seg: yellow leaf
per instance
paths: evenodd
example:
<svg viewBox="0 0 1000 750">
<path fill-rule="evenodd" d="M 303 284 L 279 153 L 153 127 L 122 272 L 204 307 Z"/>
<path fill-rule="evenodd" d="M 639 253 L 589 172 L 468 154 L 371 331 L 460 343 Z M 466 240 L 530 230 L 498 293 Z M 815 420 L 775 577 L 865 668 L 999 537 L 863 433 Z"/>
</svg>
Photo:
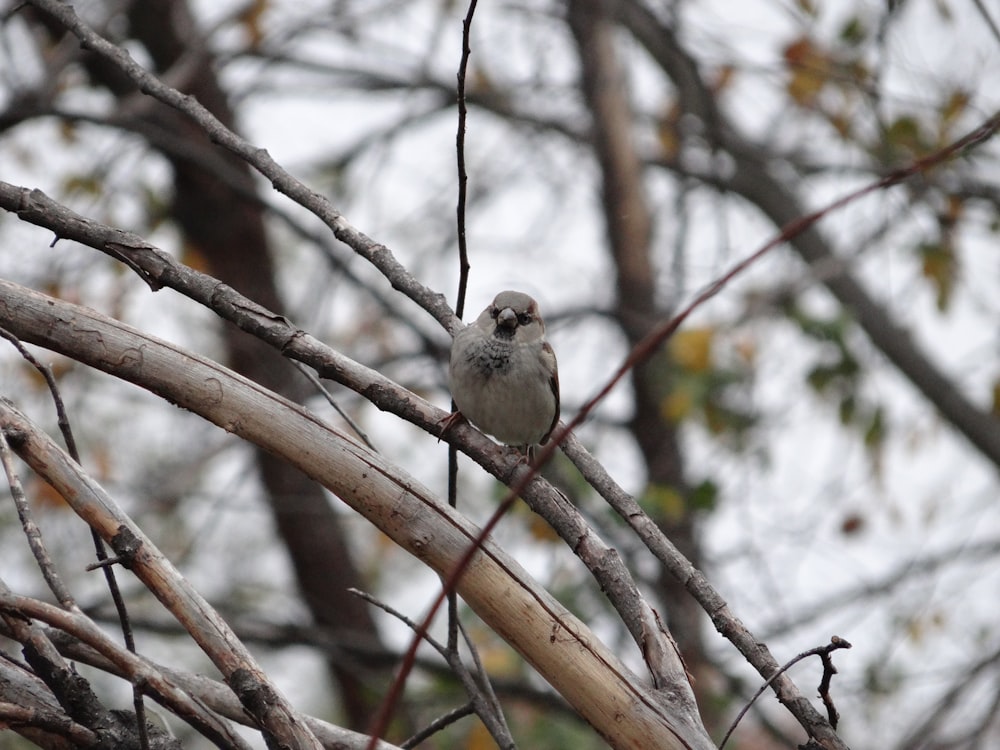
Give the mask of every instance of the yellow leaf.
<svg viewBox="0 0 1000 750">
<path fill-rule="evenodd" d="M 786 87 L 789 95 L 794 101 L 803 106 L 809 106 L 814 103 L 819 94 L 831 77 L 831 63 L 829 58 L 824 54 L 806 37 L 801 37 L 785 47 L 783 54 L 789 74 L 789 79 Z"/>
<path fill-rule="evenodd" d="M 69 120 L 61 119 L 59 126 L 59 132 L 63 141 L 68 144 L 73 144 L 77 142 L 78 138 L 78 130 L 76 124 Z"/>
<path fill-rule="evenodd" d="M 935 287 L 937 294 L 937 305 L 940 311 L 946 310 L 949 304 L 956 276 L 957 262 L 953 247 L 945 241 L 937 244 L 928 244 L 921 246 L 920 250 L 922 258 L 922 273 Z"/>
<path fill-rule="evenodd" d="M 667 421 L 673 423 L 678 423 L 682 421 L 692 413 L 695 405 L 695 400 L 693 394 L 690 389 L 678 388 L 673 391 L 660 401 L 660 415 Z"/>
<path fill-rule="evenodd" d="M 555 542 L 560 538 L 553 528 L 540 516 L 532 512 L 529 521 L 529 532 L 533 539 L 540 541 L 551 542 Z"/>
<path fill-rule="evenodd" d="M 921 153 L 926 150 L 924 146 L 924 139 L 919 121 L 911 115 L 902 115 L 892 122 L 886 130 L 886 140 L 892 147 L 909 151 L 913 153 Z"/>
<path fill-rule="evenodd" d="M 851 113 L 842 111 L 837 111 L 828 114 L 828 120 L 839 136 L 846 140 L 851 140 L 853 133 L 854 120 L 851 116 Z"/>
<path fill-rule="evenodd" d="M 939 222 L 943 229 L 948 230 L 952 228 L 959 223 L 965 212 L 965 204 L 962 197 L 955 195 L 949 195 L 944 210 L 939 214 L 938 218 Z"/>
<path fill-rule="evenodd" d="M 965 91 L 960 89 L 952 92 L 942 109 L 942 119 L 945 126 L 951 125 L 967 108 L 970 102 L 970 95 Z"/>
<path fill-rule="evenodd" d="M 474 721 L 471 726 L 468 733 L 465 746 L 466 750 L 496 750 L 497 745 L 489 731 L 481 721 Z"/>
<path fill-rule="evenodd" d="M 700 328 L 686 329 L 678 332 L 670 339 L 669 348 L 671 357 L 676 364 L 682 368 L 691 372 L 706 372 L 712 368 L 712 346 L 716 329 L 709 327 Z"/>
<path fill-rule="evenodd" d="M 207 257 L 198 246 L 186 241 L 182 243 L 180 258 L 181 262 L 197 271 L 201 271 L 207 273 L 211 271 Z"/>
<path fill-rule="evenodd" d="M 238 16 L 239 21 L 244 25 L 250 39 L 251 47 L 255 48 L 259 46 L 264 36 L 261 23 L 263 14 L 267 9 L 269 3 L 265 0 L 253 0 Z"/>
<path fill-rule="evenodd" d="M 63 189 L 67 192 L 75 192 L 95 196 L 101 195 L 104 189 L 103 184 L 100 179 L 92 175 L 77 175 L 69 175 L 63 182 Z"/>
<path fill-rule="evenodd" d="M 64 510 L 69 510 L 69 506 L 61 494 L 54 488 L 43 480 L 32 477 L 26 482 L 25 491 L 33 504 L 40 508 Z"/>
<path fill-rule="evenodd" d="M 711 84 L 712 93 L 718 94 L 728 89 L 734 80 L 737 70 L 735 66 L 731 64 L 725 64 L 717 71 Z"/>
<path fill-rule="evenodd" d="M 813 3 L 809 0 L 796 0 L 796 4 L 800 10 L 809 16 L 816 16 L 816 9 Z"/>
<path fill-rule="evenodd" d="M 905 630 L 910 639 L 918 643 L 920 643 L 924 638 L 926 630 L 924 624 L 918 618 L 914 618 L 907 621 Z"/>
<path fill-rule="evenodd" d="M 687 509 L 684 498 L 676 488 L 663 484 L 649 484 L 642 495 L 642 505 L 653 515 L 658 515 L 673 520 L 680 520 L 685 516 Z"/>
<path fill-rule="evenodd" d="M 511 678 L 518 675 L 523 666 L 523 662 L 513 650 L 484 627 L 470 627 L 470 636 L 478 652 L 484 668 L 490 676 L 499 676 Z"/>
<path fill-rule="evenodd" d="M 467 78 L 466 85 L 466 89 L 468 93 L 486 94 L 493 93 L 496 87 L 490 75 L 483 69 L 477 66 L 473 66 L 471 73 Z"/>
<path fill-rule="evenodd" d="M 676 102 L 672 102 L 666 109 L 662 116 L 658 119 L 656 133 L 664 156 L 668 159 L 675 159 L 679 152 L 681 143 L 677 126 L 681 112 Z"/>
<path fill-rule="evenodd" d="M 992 400 L 991 413 L 996 417 L 1000 418 L 1000 380 L 996 380 L 993 386 L 992 393 Z"/>
<path fill-rule="evenodd" d="M 736 342 L 735 349 L 737 354 L 744 363 L 751 366 L 755 363 L 757 351 L 754 341 L 748 338 L 741 338 Z"/>
</svg>

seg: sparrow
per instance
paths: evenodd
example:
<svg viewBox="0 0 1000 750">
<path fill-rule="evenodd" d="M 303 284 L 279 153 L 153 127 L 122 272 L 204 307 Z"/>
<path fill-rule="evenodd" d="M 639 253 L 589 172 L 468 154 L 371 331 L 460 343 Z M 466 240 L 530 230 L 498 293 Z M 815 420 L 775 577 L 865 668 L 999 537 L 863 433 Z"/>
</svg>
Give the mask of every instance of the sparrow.
<svg viewBox="0 0 1000 750">
<path fill-rule="evenodd" d="M 508 445 L 519 447 L 529 458 L 532 447 L 546 442 L 558 422 L 560 411 L 560 400 L 556 357 L 545 336 L 545 327 L 535 300 L 526 294 L 514 291 L 502 291 L 476 320 L 455 335 L 451 350 L 449 371 L 452 396 L 458 409 L 447 421 L 446 429 L 461 415 L 477 427 Z"/>
</svg>

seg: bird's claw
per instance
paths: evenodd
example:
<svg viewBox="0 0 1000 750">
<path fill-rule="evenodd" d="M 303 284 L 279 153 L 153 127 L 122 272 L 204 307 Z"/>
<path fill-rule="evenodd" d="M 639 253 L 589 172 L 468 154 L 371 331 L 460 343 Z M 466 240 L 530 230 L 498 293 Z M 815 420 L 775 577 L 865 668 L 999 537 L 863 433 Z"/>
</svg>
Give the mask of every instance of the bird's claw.
<svg viewBox="0 0 1000 750">
<path fill-rule="evenodd" d="M 448 431 L 450 429 L 457 423 L 465 419 L 461 412 L 456 410 L 456 411 L 439 421 L 441 428 L 438 437 L 438 443 L 443 438 Z"/>
</svg>

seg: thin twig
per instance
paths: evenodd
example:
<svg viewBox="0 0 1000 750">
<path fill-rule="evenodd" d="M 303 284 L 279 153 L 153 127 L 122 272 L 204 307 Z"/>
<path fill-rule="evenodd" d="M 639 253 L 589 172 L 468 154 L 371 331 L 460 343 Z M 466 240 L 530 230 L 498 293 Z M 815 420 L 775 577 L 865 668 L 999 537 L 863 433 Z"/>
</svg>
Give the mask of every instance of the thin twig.
<svg viewBox="0 0 1000 750">
<path fill-rule="evenodd" d="M 466 97 L 466 89 L 468 66 L 471 55 L 471 31 L 477 0 L 470 0 L 466 16 L 463 21 L 462 50 L 457 76 L 457 108 L 456 157 L 458 194 L 456 204 L 456 220 L 459 268 L 459 281 L 455 309 L 457 318 L 461 319 L 464 315 L 470 264 L 468 256 L 466 217 L 468 177 L 465 156 L 465 141 L 468 111 Z M 458 651 L 458 615 L 457 594 L 453 591 L 447 596 L 448 624 L 448 645 L 450 649 Z M 457 509 L 457 483 L 458 479 L 457 446 L 450 444 L 448 450 L 448 503 Z M 450 407 L 453 414 L 458 408 L 453 399 Z"/>
<path fill-rule="evenodd" d="M 753 704 L 770 685 L 776 679 L 797 663 L 811 656 L 819 656 L 823 665 L 823 673 L 819 689 L 819 693 L 828 711 L 828 718 L 832 727 L 836 729 L 839 717 L 829 693 L 829 688 L 832 677 L 837 671 L 833 664 L 830 655 L 835 650 L 852 648 L 852 644 L 834 634 L 829 644 L 817 647 L 801 653 L 790 660 L 770 676 L 760 687 L 749 701 L 741 710 L 726 733 L 719 745 L 719 750 L 723 750 L 728 740 L 742 719 Z"/>
<path fill-rule="evenodd" d="M 71 593 L 60 577 L 42 539 L 41 531 L 34 520 L 13 460 L 14 455 L 6 434 L 0 431 L 0 461 L 7 476 L 9 488 L 24 532 L 33 555 L 47 585 L 64 608 L 76 610 L 76 603 Z"/>
<path fill-rule="evenodd" d="M 72 667 L 63 659 L 39 624 L 33 621 L 32 615 L 20 607 L 8 607 L 3 605 L 4 599 L 12 595 L 10 588 L 0 578 L 0 618 L 6 625 L 7 635 L 23 645 L 23 653 L 32 671 L 49 689 L 70 720 L 75 721 L 94 730 L 98 730 L 98 722 L 107 717 L 107 712 L 86 680 L 68 680 L 68 676 L 73 674 Z"/>
<path fill-rule="evenodd" d="M 398 610 L 369 593 L 353 587 L 347 588 L 347 592 L 352 594 L 377 607 L 398 620 L 413 631 L 418 632 L 419 624 Z M 425 641 L 439 653 L 443 657 L 447 657 L 447 647 L 438 641 L 428 633 L 421 633 L 421 640 Z"/>
<path fill-rule="evenodd" d="M 467 117 L 466 87 L 468 66 L 471 55 L 471 44 L 470 40 L 472 23 L 478 0 L 470 0 L 466 16 L 463 21 L 462 52 L 457 78 L 457 94 L 458 124 L 456 138 L 456 149 L 458 180 L 458 197 L 456 211 L 458 247 L 459 253 L 459 281 L 458 294 L 455 308 L 456 314 L 459 318 L 463 317 L 470 265 L 468 255 L 466 231 L 467 176 L 465 158 L 465 140 Z"/>
<path fill-rule="evenodd" d="M 334 236 L 375 267 L 402 293 L 418 304 L 450 331 L 457 321 L 442 294 L 435 293 L 410 274 L 387 247 L 377 242 L 350 224 L 327 198 L 299 181 L 273 159 L 266 149 L 255 146 L 231 130 L 193 97 L 172 87 L 145 69 L 122 47 L 103 37 L 81 19 L 72 5 L 56 0 L 25 0 L 28 4 L 49 15 L 80 40 L 83 47 L 119 69 L 144 93 L 185 114 L 201 127 L 213 142 L 244 160 L 266 178 L 276 190 L 313 213 L 333 232 Z M 103 252 L 114 253 L 114 247 L 105 247 Z"/>
<path fill-rule="evenodd" d="M 476 669 L 476 673 L 479 677 L 478 681 L 482 690 L 491 704 L 495 713 L 503 719 L 503 710 L 488 674 L 479 655 L 478 649 L 476 648 L 466 627 L 459 621 L 459 628 L 470 654 Z"/>
<path fill-rule="evenodd" d="M 16 595 L 0 583 L 0 605 L 5 611 L 15 612 L 73 636 L 108 659 L 132 681 L 144 683 L 154 696 L 174 714 L 182 719 L 218 747 L 230 750 L 249 750 L 249 745 L 232 728 L 165 675 L 159 672 L 153 663 L 120 647 L 95 623 L 79 610 L 65 610 L 29 597 Z M 48 639 L 46 633 L 38 628 L 36 636 Z M 52 645 L 53 658 L 59 654 Z"/>
<path fill-rule="evenodd" d="M 296 360 L 289 360 L 301 374 L 305 376 L 324 398 L 345 421 L 350 428 L 368 448 L 377 454 L 378 451 L 364 430 L 357 423 L 339 404 L 333 396 L 311 369 Z"/>
<path fill-rule="evenodd" d="M 415 747 L 426 739 L 432 736 L 446 727 L 465 717 L 474 714 L 474 709 L 471 701 L 464 705 L 451 711 L 436 719 L 402 743 L 399 746 L 405 750 Z"/>
<path fill-rule="evenodd" d="M 76 513 L 94 528 L 99 529 L 118 555 L 129 556 L 130 569 L 138 578 L 182 624 L 194 640 L 225 676 L 267 739 L 293 746 L 319 750 L 319 742 L 282 694 L 274 688 L 254 658 L 221 617 L 179 573 L 133 521 L 121 511 L 106 491 L 43 432 L 8 402 L 0 401 L 3 423 L 8 431 L 23 433 L 23 441 L 12 446 L 25 461 L 63 496 Z M 65 623 L 65 617 L 51 616 Z M 267 701 L 258 700 L 261 695 L 267 695 Z"/>
<path fill-rule="evenodd" d="M 837 636 L 833 636 L 829 645 L 818 652 L 823 666 L 823 672 L 818 690 L 820 696 L 827 710 L 829 722 L 835 730 L 839 723 L 839 713 L 836 708 L 829 690 L 833 675 L 838 672 L 832 661 L 831 652 L 839 648 L 851 648 L 851 644 Z"/>
<path fill-rule="evenodd" d="M 431 622 L 450 593 L 456 590 L 458 582 L 484 541 L 511 507 L 518 497 L 515 491 L 511 490 L 482 528 L 478 536 L 469 545 L 458 562 L 446 576 L 441 589 L 421 622 L 413 628 L 415 634 L 404 656 L 395 680 L 380 705 L 369 731 L 373 741 L 379 737 L 387 725 L 396 704 L 400 699 L 405 681 L 415 662 L 417 649 L 421 640 L 427 637 Z M 514 486 L 520 486 L 527 483 L 522 479 Z"/>
<path fill-rule="evenodd" d="M 61 737 L 68 742 L 70 747 L 98 747 L 100 742 L 100 735 L 81 724 L 67 719 L 64 714 L 38 707 L 31 707 L 4 702 L 0 702 L 0 725 L 7 727 L 29 726 L 36 727 Z"/>
<path fill-rule="evenodd" d="M 992 34 L 996 40 L 1000 43 L 1000 29 L 986 8 L 982 0 L 973 0 L 973 3 L 984 19 L 990 29 Z"/>
<path fill-rule="evenodd" d="M 881 180 L 846 195 L 824 208 L 786 224 L 779 235 L 740 263 L 694 299 L 680 314 L 653 330 L 629 356 L 618 372 L 570 423 L 559 431 L 551 443 L 543 448 L 539 461 L 550 459 L 555 444 L 579 424 L 635 363 L 652 353 L 696 307 L 717 294 L 727 284 L 767 252 L 804 231 L 829 213 L 870 192 L 897 184 L 922 171 L 936 166 L 985 140 L 993 134 L 1000 123 L 1000 115 L 996 115 L 940 152 L 889 174 Z M 203 279 L 172 263 L 139 238 L 122 234 L 123 238 L 138 243 L 136 250 L 171 274 L 170 285 L 199 300 L 223 316 L 258 334 L 290 355 L 307 361 L 314 359 L 311 341 L 299 331 L 290 331 L 286 321 L 277 320 L 273 315 L 255 305 L 223 310 L 213 300 L 219 289 L 217 283 L 203 289 Z M 748 632 L 728 616 L 720 616 L 721 607 L 707 606 L 706 601 L 724 606 L 724 602 L 700 575 L 697 580 L 701 590 L 696 594 L 706 611 L 712 612 L 717 626 L 762 673 L 773 659 Z M 6 189 L 12 199 L 4 203 L 28 221 L 42 225 L 53 224 L 52 217 L 46 213 L 44 222 L 38 210 L 40 205 L 50 206 L 54 203 L 41 193 Z M 70 224 L 60 223 L 62 236 L 72 236 L 85 244 L 102 248 L 110 236 L 111 229 L 72 216 Z M 368 388 L 364 394 L 378 405 L 428 428 L 422 413 L 408 409 L 412 401 L 387 398 L 392 392 Z M 670 568 L 675 575 L 687 576 L 692 566 L 680 556 L 680 568 Z M 532 472 L 513 485 L 515 493 L 520 492 L 531 478 Z M 250 310 L 247 321 L 235 313 Z M 795 700 L 805 708 L 807 701 Z M 357 369 L 353 363 L 345 363 L 353 369 Z"/>
<path fill-rule="evenodd" d="M 504 714 L 474 645 L 463 627 L 458 623 L 470 651 L 478 673 L 474 676 L 462 660 L 458 649 L 448 652 L 448 664 L 458 676 L 471 700 L 476 713 L 501 750 L 513 750 L 516 746 Z"/>
<path fill-rule="evenodd" d="M 978 144 L 994 133 L 998 123 L 996 115 L 979 129 L 949 147 L 904 169 L 890 173 L 885 178 L 843 198 L 820 211 L 811 213 L 785 225 L 779 237 L 735 267 L 705 290 L 679 315 L 656 328 L 630 354 L 622 368 L 567 426 L 543 450 L 540 460 L 550 458 L 558 442 L 581 422 L 634 365 L 652 354 L 696 308 L 714 296 L 734 278 L 776 246 L 796 236 L 828 213 L 868 193 L 897 184 L 954 157 L 962 150 Z M 195 102 L 175 91 L 165 91 L 161 83 L 144 71 L 123 53 L 101 46 L 101 52 L 135 78 L 143 89 L 188 113 L 225 146 L 247 159 L 271 179 L 276 188 L 298 200 L 307 200 L 314 211 L 318 207 L 324 210 L 324 218 L 337 236 L 367 257 L 381 270 L 379 251 L 383 250 L 344 222 L 343 218 L 326 206 L 316 204 L 301 186 L 288 183 L 286 173 L 271 168 L 272 162 L 265 151 L 254 149 L 228 131 L 220 131 Z M 441 311 L 435 301 L 426 296 L 428 290 L 408 284 L 399 288 L 422 304 L 450 330 L 455 324 L 453 318 Z M 66 12 L 67 6 L 47 0 L 32 0 L 32 4 L 43 7 L 58 17 Z M 90 36 L 79 30 L 81 25 L 69 9 L 70 21 L 74 23 L 73 29 L 89 47 L 104 40 Z M 523 486 L 530 476 L 517 484 Z"/>
<path fill-rule="evenodd" d="M 24 359 L 30 363 L 44 378 L 56 409 L 57 423 L 67 447 L 67 451 L 73 460 L 80 464 L 80 456 L 63 398 L 50 366 L 44 365 L 33 356 L 14 335 L 0 328 L 0 335 L 12 343 Z M 103 541 L 97 531 L 91 528 L 90 532 L 98 561 L 94 566 L 88 566 L 87 571 L 101 566 L 113 602 L 117 613 L 126 648 L 132 653 L 136 653 L 134 636 L 125 602 L 118 585 L 112 562 L 108 556 Z M 149 750 L 149 740 L 144 699 L 138 684 L 132 683 L 133 705 L 136 717 L 138 735 L 141 750 Z M 56 594 L 61 604 L 67 608 L 76 606 L 70 595 L 69 604 Z"/>
<path fill-rule="evenodd" d="M 479 679 L 475 678 L 462 660 L 460 652 L 441 643 L 435 639 L 425 630 L 421 631 L 421 625 L 389 605 L 370 594 L 350 587 L 349 592 L 376 606 L 402 622 L 421 637 L 417 641 L 426 641 L 444 658 L 452 672 L 462 684 L 470 698 L 470 704 L 500 748 L 510 749 L 515 747 L 513 739 L 498 701 L 474 646 L 463 628 L 459 625 L 473 658 Z M 430 736 L 426 729 L 415 735 L 422 738 Z M 370 740 L 378 741 L 378 737 L 369 732 Z M 402 745 L 414 744 L 414 737 Z M 447 724 L 442 724 L 437 731 Z M 405 673 L 402 680 L 405 684 Z M 455 718 L 460 718 L 464 713 Z"/>
<path fill-rule="evenodd" d="M 456 315 L 460 320 L 464 314 L 470 264 L 468 256 L 466 217 L 468 174 L 466 170 L 465 151 L 465 141 L 467 118 L 466 86 L 469 60 L 471 56 L 471 31 L 477 0 L 470 0 L 466 15 L 463 20 L 462 53 L 457 74 L 457 108 L 456 157 L 458 194 L 456 205 L 456 217 L 459 269 L 459 279 L 455 310 Z M 408 674 L 416 657 L 416 649 L 409 649 L 398 674 L 377 712 L 372 734 L 373 740 L 383 732 L 393 711 L 394 703 L 399 699 Z M 457 592 L 445 589 L 447 600 L 448 628 L 448 647 L 457 653 L 459 623 L 458 619 Z M 450 443 L 448 450 L 448 502 L 451 507 L 457 507 L 457 483 L 458 479 L 457 446 Z M 491 703 L 502 719 L 495 697 L 491 690 Z M 458 409 L 453 399 L 450 407 L 453 413 Z M 473 649 L 474 657 L 478 666 L 478 657 Z"/>
<path fill-rule="evenodd" d="M 469 59 L 472 55 L 471 35 L 472 31 L 472 18 L 476 11 L 476 0 L 469 0 L 469 8 L 462 23 L 462 57 L 458 65 L 458 131 L 455 135 L 455 152 L 458 169 L 458 202 L 455 209 L 458 232 L 458 297 L 455 303 L 455 313 L 460 319 L 465 313 L 465 295 L 469 282 L 469 250 L 465 230 L 465 206 L 468 193 L 469 176 L 465 169 L 465 128 L 469 112 L 465 96 L 466 85 L 469 69 Z"/>
</svg>

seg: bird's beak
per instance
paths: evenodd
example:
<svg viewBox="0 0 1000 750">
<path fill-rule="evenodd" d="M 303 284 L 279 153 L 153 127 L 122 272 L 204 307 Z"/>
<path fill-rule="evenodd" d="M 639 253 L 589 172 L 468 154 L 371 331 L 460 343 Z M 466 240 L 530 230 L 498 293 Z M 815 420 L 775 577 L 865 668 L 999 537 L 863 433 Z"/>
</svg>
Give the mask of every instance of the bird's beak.
<svg viewBox="0 0 1000 750">
<path fill-rule="evenodd" d="M 500 311 L 497 317 L 497 325 L 505 328 L 512 329 L 516 328 L 518 324 L 518 320 L 517 315 L 512 308 L 505 308 Z"/>
</svg>

